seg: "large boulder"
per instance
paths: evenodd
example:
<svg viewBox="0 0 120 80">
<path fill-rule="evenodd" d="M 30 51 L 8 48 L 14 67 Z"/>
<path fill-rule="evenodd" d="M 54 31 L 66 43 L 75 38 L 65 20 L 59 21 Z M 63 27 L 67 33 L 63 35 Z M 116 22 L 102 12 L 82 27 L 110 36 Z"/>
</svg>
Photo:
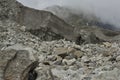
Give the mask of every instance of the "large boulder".
<svg viewBox="0 0 120 80">
<path fill-rule="evenodd" d="M 53 40 L 54 38 L 58 39 L 60 39 L 64 37 L 65 38 L 69 40 L 74 40 L 77 35 L 74 32 L 74 28 L 70 25 L 68 24 L 63 20 L 59 18 L 50 12 L 41 10 L 37 10 L 23 6 L 22 4 L 20 7 L 20 12 L 18 14 L 16 21 L 22 25 L 25 25 L 26 26 L 26 30 L 29 31 L 35 35 L 39 36 L 40 37 L 45 38 L 42 40 Z M 50 36 L 54 37 L 52 39 L 46 38 L 48 37 Z"/>
<path fill-rule="evenodd" d="M 35 73 L 34 69 L 35 69 L 38 63 L 39 62 L 34 61 L 31 61 L 29 57 L 29 52 L 24 50 L 20 50 L 16 51 L 18 50 L 11 50 L 13 49 L 9 50 L 0 51 L 0 80 L 29 80 L 27 79 L 31 80 L 35 80 L 36 76 L 37 78 L 37 73 Z M 30 79 L 31 78 L 33 79 Z"/>
</svg>

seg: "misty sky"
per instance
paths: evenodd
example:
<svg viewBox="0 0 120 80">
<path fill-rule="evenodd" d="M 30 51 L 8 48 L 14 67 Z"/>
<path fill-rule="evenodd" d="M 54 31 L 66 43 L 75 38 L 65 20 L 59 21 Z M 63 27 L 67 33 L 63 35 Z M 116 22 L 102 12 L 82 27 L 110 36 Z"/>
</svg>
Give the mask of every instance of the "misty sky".
<svg viewBox="0 0 120 80">
<path fill-rule="evenodd" d="M 114 24 L 115 26 L 120 28 L 120 0 L 17 0 L 19 1 L 25 5 L 30 7 L 38 9 L 42 9 L 49 6 L 57 5 L 64 6 L 69 6 L 67 7 L 72 8 L 76 11 L 73 12 L 78 13 L 82 11 L 83 11 L 87 13 L 91 13 L 95 15 L 101 19 L 102 21 Z"/>
</svg>

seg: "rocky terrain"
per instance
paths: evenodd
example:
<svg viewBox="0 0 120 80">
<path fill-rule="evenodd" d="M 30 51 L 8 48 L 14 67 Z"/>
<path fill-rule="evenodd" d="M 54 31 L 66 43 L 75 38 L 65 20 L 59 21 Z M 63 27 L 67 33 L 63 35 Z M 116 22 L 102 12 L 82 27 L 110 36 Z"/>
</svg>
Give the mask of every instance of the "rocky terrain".
<svg viewBox="0 0 120 80">
<path fill-rule="evenodd" d="M 79 27 L 77 26 L 75 27 L 66 22 L 53 14 L 47 11 L 41 11 L 26 7 L 19 3 L 14 0 L 0 0 L 0 80 L 120 80 L 120 33 L 115 31 L 105 29 L 94 26 L 85 27 L 81 26 Z"/>
</svg>

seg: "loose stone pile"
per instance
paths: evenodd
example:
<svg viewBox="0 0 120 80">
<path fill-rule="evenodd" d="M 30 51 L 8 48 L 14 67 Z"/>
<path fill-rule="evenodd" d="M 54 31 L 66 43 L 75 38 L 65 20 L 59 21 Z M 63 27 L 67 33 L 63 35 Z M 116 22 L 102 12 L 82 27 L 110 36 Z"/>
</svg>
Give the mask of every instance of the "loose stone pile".
<svg viewBox="0 0 120 80">
<path fill-rule="evenodd" d="M 120 78 L 120 43 L 115 42 L 109 43 L 111 42 L 104 42 L 100 44 L 91 44 L 77 45 L 73 42 L 63 40 L 47 41 L 41 41 L 38 37 L 34 36 L 28 32 L 25 31 L 24 26 L 21 26 L 16 23 L 8 21 L 4 22 L 1 22 L 0 25 L 1 30 L 0 33 L 0 49 L 3 50 L 11 49 L 20 50 L 25 50 L 29 52 L 30 60 L 39 62 L 39 66 L 36 68 L 37 74 L 38 72 L 37 80 L 119 80 Z"/>
<path fill-rule="evenodd" d="M 37 80 L 42 80 L 44 79 L 49 80 L 119 80 L 120 72 L 119 68 L 120 66 L 119 60 L 120 56 L 120 44 L 118 43 L 113 43 L 105 42 L 101 44 L 90 44 L 82 45 L 80 46 L 75 44 L 68 41 L 61 40 L 59 41 L 45 42 L 44 41 L 40 47 L 40 53 L 38 54 L 38 58 L 40 63 L 38 68 L 35 70 L 37 71 L 39 76 Z M 42 78 L 41 75 L 44 75 Z"/>
<path fill-rule="evenodd" d="M 25 50 L 29 52 L 30 60 L 39 62 L 39 66 L 36 68 L 37 74 L 38 72 L 37 80 L 119 80 L 120 72 L 120 43 L 115 42 L 109 43 L 111 42 L 104 42 L 100 44 L 91 44 L 77 45 L 73 42 L 63 40 L 47 41 L 41 41 L 38 37 L 34 36 L 28 32 L 25 31 L 24 26 L 21 26 L 16 23 L 9 21 L 5 21 L 7 22 L 1 22 L 0 25 L 1 30 L 0 33 L 0 49 L 3 50 L 11 49 L 20 50 Z"/>
</svg>

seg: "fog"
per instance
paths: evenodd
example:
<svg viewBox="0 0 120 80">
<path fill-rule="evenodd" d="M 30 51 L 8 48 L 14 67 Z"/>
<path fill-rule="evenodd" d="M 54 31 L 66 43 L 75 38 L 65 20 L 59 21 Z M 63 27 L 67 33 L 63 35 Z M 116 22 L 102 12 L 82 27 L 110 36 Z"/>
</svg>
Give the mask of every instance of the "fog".
<svg viewBox="0 0 120 80">
<path fill-rule="evenodd" d="M 120 28 L 120 0 L 17 0 L 19 1 L 25 5 L 26 6 L 38 9 L 43 9 L 47 7 L 55 5 L 66 6 L 71 9 L 73 9 L 73 12 L 77 14 L 81 13 L 79 12 L 84 12 L 88 14 L 92 14 L 100 18 L 103 22 L 112 24 L 118 28 Z"/>
</svg>

